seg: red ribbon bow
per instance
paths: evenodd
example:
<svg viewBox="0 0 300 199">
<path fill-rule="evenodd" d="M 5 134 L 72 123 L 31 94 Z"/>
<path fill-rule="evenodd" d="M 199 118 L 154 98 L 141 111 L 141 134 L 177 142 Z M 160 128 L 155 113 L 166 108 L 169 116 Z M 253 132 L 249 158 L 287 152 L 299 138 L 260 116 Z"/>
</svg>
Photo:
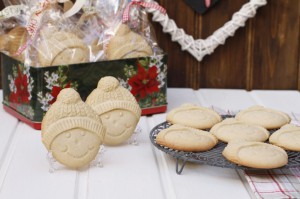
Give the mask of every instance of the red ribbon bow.
<svg viewBox="0 0 300 199">
<path fill-rule="evenodd" d="M 166 14 L 166 10 L 162 7 L 156 3 L 146 2 L 139 0 L 132 0 L 126 7 L 123 14 L 123 23 L 129 20 L 130 18 L 130 10 L 131 6 L 136 5 L 146 8 L 151 8 L 155 9 L 159 11 L 163 14 Z"/>
</svg>

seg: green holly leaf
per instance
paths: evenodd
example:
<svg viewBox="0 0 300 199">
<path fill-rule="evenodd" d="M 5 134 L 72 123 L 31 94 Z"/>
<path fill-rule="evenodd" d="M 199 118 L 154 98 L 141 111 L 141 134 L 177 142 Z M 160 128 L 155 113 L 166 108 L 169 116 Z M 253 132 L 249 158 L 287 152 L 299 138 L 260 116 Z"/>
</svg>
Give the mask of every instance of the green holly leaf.
<svg viewBox="0 0 300 199">
<path fill-rule="evenodd" d="M 67 76 L 62 76 L 59 81 L 60 81 L 61 86 L 62 85 L 64 85 L 68 82 L 66 82 L 67 80 Z"/>
<path fill-rule="evenodd" d="M 149 66 L 149 59 L 146 58 L 144 59 L 139 60 L 139 62 L 144 68 L 148 68 Z"/>
</svg>

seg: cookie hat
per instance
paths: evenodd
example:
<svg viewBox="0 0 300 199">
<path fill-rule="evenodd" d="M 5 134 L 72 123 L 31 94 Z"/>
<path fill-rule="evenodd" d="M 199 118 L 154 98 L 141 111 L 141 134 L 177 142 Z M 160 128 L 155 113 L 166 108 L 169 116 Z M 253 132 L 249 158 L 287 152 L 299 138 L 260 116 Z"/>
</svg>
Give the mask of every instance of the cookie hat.
<svg viewBox="0 0 300 199">
<path fill-rule="evenodd" d="M 97 134 L 102 143 L 105 130 L 102 124 L 101 119 L 97 115 L 94 110 L 82 101 L 79 94 L 75 90 L 71 88 L 64 88 L 59 94 L 55 103 L 52 104 L 50 108 L 47 112 L 42 121 L 42 140 L 47 149 L 50 150 L 52 142 L 56 136 L 65 131 L 75 128 L 81 128 Z"/>
<path fill-rule="evenodd" d="M 151 47 L 145 39 L 140 35 L 132 31 L 128 26 L 129 25 L 121 24 L 118 28 L 117 32 L 116 33 L 110 40 L 106 49 L 105 50 L 106 55 L 109 60 L 117 59 L 130 58 L 146 56 L 149 56 L 153 54 L 152 48 Z"/>
<path fill-rule="evenodd" d="M 120 85 L 118 80 L 114 77 L 110 76 L 105 76 L 107 77 L 104 77 L 99 80 L 97 88 L 93 90 L 91 94 L 87 97 L 86 103 L 88 104 L 100 115 L 114 109 L 124 109 L 132 112 L 139 119 L 141 115 L 141 110 L 134 96 L 128 90 L 121 86 Z"/>
</svg>

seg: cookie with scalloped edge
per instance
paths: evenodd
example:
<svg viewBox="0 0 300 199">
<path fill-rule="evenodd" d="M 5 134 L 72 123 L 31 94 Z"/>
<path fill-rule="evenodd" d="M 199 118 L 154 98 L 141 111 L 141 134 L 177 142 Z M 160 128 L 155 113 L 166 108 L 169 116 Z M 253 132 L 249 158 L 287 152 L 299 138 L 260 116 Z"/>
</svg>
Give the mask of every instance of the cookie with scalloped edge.
<svg viewBox="0 0 300 199">
<path fill-rule="evenodd" d="M 286 125 L 285 125 L 271 135 L 269 139 L 269 142 L 273 144 L 281 147 L 287 150 L 295 151 L 299 151 L 300 153 L 300 127 L 292 124 L 288 124 Z"/>
<path fill-rule="evenodd" d="M 253 106 L 241 111 L 237 114 L 235 118 L 240 121 L 261 126 L 267 129 L 275 129 L 279 128 L 284 125 L 290 123 L 291 119 L 286 113 L 274 109 L 268 108 L 261 106 Z"/>
<path fill-rule="evenodd" d="M 168 128 L 163 130 L 159 132 L 156 138 L 156 142 L 159 144 L 175 150 L 194 152 L 199 151 L 207 151 L 213 148 L 218 142 L 217 138 L 209 132 L 189 127 L 184 126 L 179 124 L 174 124 Z"/>
<path fill-rule="evenodd" d="M 269 138 L 270 134 L 266 129 L 260 126 L 252 124 L 248 124 L 244 122 L 236 120 L 237 119 L 231 118 L 226 118 L 226 119 L 219 123 L 213 126 L 210 130 L 210 132 L 214 135 L 220 140 L 226 143 L 230 141 L 240 139 L 238 140 L 257 141 L 263 142 L 265 141 Z"/>
<path fill-rule="evenodd" d="M 277 146 L 271 144 L 260 142 L 246 141 L 236 140 L 228 143 L 228 144 L 223 151 L 222 154 L 226 159 L 236 164 L 248 167 L 260 169 L 270 169 L 279 168 L 285 166 L 288 162 L 288 156 L 285 150 Z"/>
<path fill-rule="evenodd" d="M 168 113 L 166 118 L 168 122 L 172 123 L 173 124 L 180 124 L 191 127 L 199 129 L 208 129 L 210 128 L 217 123 L 219 123 L 222 119 L 220 115 L 218 113 L 211 109 L 206 107 L 199 106 L 192 104 L 184 104 L 172 110 Z"/>
</svg>

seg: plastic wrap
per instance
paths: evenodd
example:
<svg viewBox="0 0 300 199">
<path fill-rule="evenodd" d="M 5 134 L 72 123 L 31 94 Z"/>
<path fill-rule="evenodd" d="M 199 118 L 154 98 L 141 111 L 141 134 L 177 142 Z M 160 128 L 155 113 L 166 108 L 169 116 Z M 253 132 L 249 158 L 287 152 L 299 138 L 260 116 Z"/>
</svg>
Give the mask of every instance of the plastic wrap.
<svg viewBox="0 0 300 199">
<path fill-rule="evenodd" d="M 26 12 L 27 8 L 24 6 L 18 6 L 12 9 L 10 8 L 5 8 L 5 9 L 1 11 L 0 20 L 0 51 L 11 56 L 12 57 L 21 61 L 24 61 L 24 57 L 15 55 L 15 53 L 22 44 L 27 41 L 27 35 L 25 27 L 26 23 Z"/>
<path fill-rule="evenodd" d="M 49 66 L 53 66 L 66 65 L 78 63 L 85 63 L 89 62 L 89 53 L 87 44 L 83 40 L 81 31 L 78 30 L 75 25 L 77 19 L 73 17 L 67 18 L 62 17 L 63 13 L 60 8 L 57 7 L 47 10 L 39 28 L 38 33 L 36 37 L 28 49 L 33 49 L 33 52 L 30 57 L 32 61 L 30 62 L 34 65 L 42 67 Z"/>
<path fill-rule="evenodd" d="M 43 1 L 15 0 L 7 0 L 3 2 L 7 6 L 24 4 L 28 9 L 20 15 L 0 21 L 2 27 L 8 27 L 1 30 L 0 35 L 0 51 L 25 63 L 31 66 L 42 67 L 64 65 L 110 60 L 152 56 L 154 54 L 162 54 L 161 50 L 157 45 L 153 30 L 148 20 L 146 12 L 140 7 L 136 5 L 130 7 L 129 11 L 130 19 L 124 23 L 122 16 L 127 7 L 128 9 L 129 0 L 87 0 L 81 10 L 70 17 L 65 17 L 64 13 L 72 6 L 72 2 L 59 3 L 54 1 L 44 0 L 50 3 L 45 6 Z M 42 13 L 38 18 L 34 15 L 39 15 Z"/>
</svg>

